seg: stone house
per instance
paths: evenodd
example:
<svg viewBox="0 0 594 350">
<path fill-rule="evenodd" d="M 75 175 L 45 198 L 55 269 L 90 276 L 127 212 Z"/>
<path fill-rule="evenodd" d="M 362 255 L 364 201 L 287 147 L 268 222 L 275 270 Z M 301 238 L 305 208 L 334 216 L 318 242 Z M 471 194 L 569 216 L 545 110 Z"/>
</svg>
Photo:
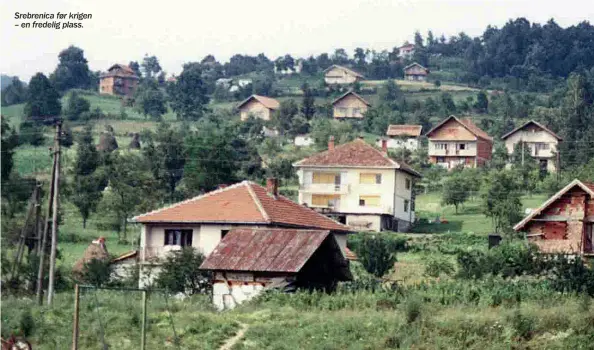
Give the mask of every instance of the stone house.
<svg viewBox="0 0 594 350">
<path fill-rule="evenodd" d="M 101 74 L 100 79 L 100 86 L 99 90 L 100 94 L 127 96 L 132 96 L 136 89 L 139 81 L 139 77 L 135 73 L 129 66 L 121 64 L 115 64 L 110 67 L 106 73 Z"/>
<path fill-rule="evenodd" d="M 370 106 L 371 107 L 370 103 L 353 91 L 349 91 L 332 101 L 333 111 L 333 115 L 335 119 L 351 118 L 355 118 L 362 119 Z"/>
<path fill-rule="evenodd" d="M 250 115 L 256 118 L 259 118 L 265 120 L 270 120 L 273 112 L 278 109 L 280 105 L 278 101 L 272 98 L 258 95 L 252 95 L 240 103 L 237 107 L 240 113 L 240 117 L 243 122 L 248 119 Z"/>
<path fill-rule="evenodd" d="M 594 256 L 594 183 L 588 183 L 575 179 L 514 226 L 514 230 L 520 232 L 526 232 L 527 238 L 538 246 L 540 250 L 546 253 L 559 253 L 588 256 Z"/>
<path fill-rule="evenodd" d="M 558 153 L 557 151 L 558 143 L 562 141 L 562 138 L 538 122 L 531 120 L 518 127 L 506 134 L 502 136 L 508 153 L 511 155 L 514 151 L 515 146 L 519 143 L 524 147 L 529 150 L 531 156 L 537 160 L 541 170 L 549 172 L 556 172 L 558 167 Z"/>
<path fill-rule="evenodd" d="M 335 147 L 332 137 L 328 144 L 328 150 L 294 163 L 299 180 L 299 202 L 339 221 L 353 228 L 353 230 L 378 231 L 384 230 L 405 231 L 415 222 L 413 185 L 415 180 L 421 177 L 419 173 L 403 162 L 396 162 L 387 155 L 387 142 L 383 144 L 382 151 L 360 139 Z"/>
<path fill-rule="evenodd" d="M 356 82 L 364 79 L 363 75 L 351 69 L 342 66 L 336 65 L 332 65 L 324 71 L 324 75 L 325 83 L 329 85 L 333 85 L 335 84 L 339 85 L 352 84 Z"/>
<path fill-rule="evenodd" d="M 489 135 L 479 128 L 469 119 L 460 119 L 454 116 L 450 116 L 431 129 L 426 135 L 428 139 L 428 149 L 429 161 L 434 164 L 450 169 L 460 165 L 466 167 L 474 168 L 482 166 L 491 159 L 493 144 L 493 140 Z"/>
</svg>

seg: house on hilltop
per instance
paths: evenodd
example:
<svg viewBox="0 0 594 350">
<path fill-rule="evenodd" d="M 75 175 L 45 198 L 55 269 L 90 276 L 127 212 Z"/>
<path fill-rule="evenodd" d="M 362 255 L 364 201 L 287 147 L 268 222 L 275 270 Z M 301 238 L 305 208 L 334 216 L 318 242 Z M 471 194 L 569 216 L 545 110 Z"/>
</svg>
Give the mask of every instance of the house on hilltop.
<svg viewBox="0 0 594 350">
<path fill-rule="evenodd" d="M 383 230 L 406 231 L 415 220 L 413 186 L 415 180 L 422 176 L 405 163 L 393 161 L 387 154 L 387 145 L 385 141 L 381 151 L 359 139 L 335 147 L 333 136 L 328 143 L 328 150 L 294 163 L 299 180 L 299 202 L 317 210 L 349 226 L 354 230 L 379 231 Z"/>
<path fill-rule="evenodd" d="M 387 143 L 387 147 L 392 149 L 405 148 L 411 151 L 416 151 L 420 146 L 420 138 L 422 130 L 422 125 L 389 125 L 386 134 L 388 137 Z M 382 140 L 380 140 L 377 145 L 381 147 Z"/>
<path fill-rule="evenodd" d="M 404 45 L 398 48 L 399 52 L 399 54 L 398 54 L 400 58 L 409 59 L 414 55 L 415 50 L 415 46 L 414 44 L 406 43 Z"/>
<path fill-rule="evenodd" d="M 333 115 L 335 119 L 351 118 L 355 118 L 362 119 L 370 106 L 371 107 L 370 103 L 358 94 L 352 91 L 349 91 L 332 101 L 333 111 Z"/>
<path fill-rule="evenodd" d="M 538 122 L 531 120 L 518 127 L 501 137 L 505 142 L 506 149 L 509 155 L 513 154 L 515 146 L 519 143 L 523 147 L 529 150 L 530 155 L 537 160 L 541 170 L 551 172 L 556 172 L 558 167 L 557 151 L 558 143 L 562 141 L 562 138 Z"/>
<path fill-rule="evenodd" d="M 337 65 L 333 65 L 324 70 L 324 75 L 325 83 L 329 85 L 337 84 L 339 85 L 352 84 L 356 82 L 364 79 L 363 75 L 351 69 L 341 66 Z"/>
<path fill-rule="evenodd" d="M 248 119 L 250 115 L 265 120 L 270 120 L 273 112 L 278 109 L 280 105 L 278 101 L 275 99 L 268 97 L 253 94 L 249 97 L 240 103 L 237 107 L 240 112 L 240 116 L 242 121 L 244 121 Z"/>
<path fill-rule="evenodd" d="M 429 161 L 434 164 L 450 169 L 460 165 L 466 167 L 474 168 L 482 166 L 491 159 L 493 144 L 493 140 L 489 135 L 479 128 L 469 119 L 460 119 L 454 116 L 450 116 L 431 129 L 426 135 L 428 139 L 428 149 Z"/>
<path fill-rule="evenodd" d="M 122 64 L 115 64 L 110 67 L 106 73 L 101 74 L 100 79 L 100 86 L 99 90 L 100 94 L 116 95 L 123 96 L 132 96 L 136 89 L 139 81 L 139 77 L 135 73 L 129 66 Z"/>
<path fill-rule="evenodd" d="M 404 68 L 404 76 L 405 80 L 412 81 L 426 81 L 427 77 L 429 73 L 429 69 L 426 68 L 419 64 L 415 62 L 405 67 Z"/>
<path fill-rule="evenodd" d="M 514 231 L 527 233 L 527 238 L 538 246 L 540 250 L 546 253 L 558 253 L 588 256 L 594 256 L 594 183 L 588 183 L 575 179 L 514 226 Z"/>
<path fill-rule="evenodd" d="M 139 262 L 143 272 L 143 266 L 151 266 L 156 258 L 161 258 L 172 252 L 187 246 L 193 247 L 205 255 L 209 255 L 232 229 L 241 228 L 284 228 L 329 231 L 336 240 L 342 252 L 346 257 L 346 236 L 352 229 L 312 210 L 296 203 L 278 194 L 278 184 L 276 179 L 268 179 L 266 188 L 249 181 L 245 181 L 147 213 L 135 217 L 131 220 L 142 225 L 141 232 Z M 147 273 L 142 273 L 140 286 L 152 283 Z"/>
</svg>

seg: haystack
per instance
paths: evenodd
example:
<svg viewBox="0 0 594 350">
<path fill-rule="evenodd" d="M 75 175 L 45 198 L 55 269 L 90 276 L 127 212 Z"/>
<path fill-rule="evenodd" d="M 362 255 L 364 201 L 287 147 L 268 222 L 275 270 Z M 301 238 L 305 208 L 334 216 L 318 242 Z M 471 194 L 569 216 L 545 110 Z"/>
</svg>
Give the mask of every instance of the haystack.
<svg viewBox="0 0 594 350">
<path fill-rule="evenodd" d="M 115 136 L 111 133 L 102 132 L 100 136 L 99 144 L 97 146 L 97 150 L 100 151 L 111 152 L 119 148 Z"/>
<path fill-rule="evenodd" d="M 87 248 L 80 259 L 75 263 L 72 271 L 75 276 L 80 277 L 83 272 L 85 264 L 89 262 L 94 259 L 105 261 L 110 259 L 108 252 L 105 245 L 105 240 L 102 236 L 99 239 L 92 242 Z"/>
<path fill-rule="evenodd" d="M 132 135 L 132 139 L 129 145 L 129 149 L 140 149 L 141 147 L 140 141 L 140 137 L 139 133 L 135 133 Z"/>
</svg>

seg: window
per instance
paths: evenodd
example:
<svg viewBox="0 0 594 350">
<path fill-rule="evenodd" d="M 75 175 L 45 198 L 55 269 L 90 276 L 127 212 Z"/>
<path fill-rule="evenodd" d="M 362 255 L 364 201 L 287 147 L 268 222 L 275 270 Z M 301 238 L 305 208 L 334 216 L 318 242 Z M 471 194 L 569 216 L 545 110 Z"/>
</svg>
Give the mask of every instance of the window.
<svg viewBox="0 0 594 350">
<path fill-rule="evenodd" d="M 380 205 L 380 196 L 360 196 L 359 201 L 359 205 L 362 206 L 367 206 L 376 207 Z"/>
<path fill-rule="evenodd" d="M 445 157 L 436 157 L 436 162 L 439 163 L 445 163 Z"/>
<path fill-rule="evenodd" d="M 404 200 L 404 212 L 408 212 L 409 210 L 409 200 Z"/>
<path fill-rule="evenodd" d="M 339 196 L 331 195 L 323 195 L 315 194 L 313 195 L 312 196 L 312 204 L 313 206 L 326 207 L 332 207 L 336 206 L 339 198 Z"/>
<path fill-rule="evenodd" d="M 410 190 L 411 188 L 411 180 L 408 178 L 406 178 L 405 181 L 405 186 L 406 190 Z"/>
<path fill-rule="evenodd" d="M 348 111 L 348 109 L 343 107 L 338 107 L 336 108 L 337 112 L 337 115 L 340 116 L 346 116 Z"/>
<path fill-rule="evenodd" d="M 367 173 L 361 173 L 360 176 L 360 184 L 381 184 L 382 178 L 381 174 Z"/>
<path fill-rule="evenodd" d="M 314 184 L 340 184 L 340 174 L 332 173 L 313 173 L 313 178 L 312 180 Z"/>
<path fill-rule="evenodd" d="M 462 143 L 463 144 L 459 144 L 458 147 L 459 150 L 465 150 L 466 148 L 466 144 Z"/>
<path fill-rule="evenodd" d="M 536 143 L 536 149 L 539 150 L 548 150 L 550 145 L 547 143 Z"/>
<path fill-rule="evenodd" d="M 436 149 L 439 150 L 446 150 L 448 149 L 448 145 L 445 143 L 436 143 L 435 146 Z"/>
<path fill-rule="evenodd" d="M 187 246 L 192 246 L 192 240 L 193 230 L 189 229 L 166 229 L 164 237 L 164 245 L 175 245 L 184 247 Z"/>
<path fill-rule="evenodd" d="M 352 115 L 357 117 L 360 116 L 361 116 L 361 109 L 359 108 L 353 108 L 352 111 Z"/>
<path fill-rule="evenodd" d="M 221 230 L 221 239 L 222 239 L 227 235 L 230 230 Z"/>
</svg>

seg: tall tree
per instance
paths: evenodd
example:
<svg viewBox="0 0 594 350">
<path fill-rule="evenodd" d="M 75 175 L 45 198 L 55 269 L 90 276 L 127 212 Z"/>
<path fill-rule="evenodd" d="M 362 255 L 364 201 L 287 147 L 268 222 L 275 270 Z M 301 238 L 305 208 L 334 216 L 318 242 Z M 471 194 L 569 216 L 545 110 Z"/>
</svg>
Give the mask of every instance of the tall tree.
<svg viewBox="0 0 594 350">
<path fill-rule="evenodd" d="M 520 187 L 514 173 L 508 170 L 494 170 L 485 178 L 485 187 L 482 194 L 483 202 L 483 213 L 488 217 L 492 219 L 493 226 L 495 233 L 504 232 L 511 232 L 511 227 L 521 219 L 521 213 L 522 205 L 520 199 Z"/>
<path fill-rule="evenodd" d="M 139 78 L 143 76 L 142 75 L 140 68 L 140 64 L 136 61 L 130 61 L 128 65 L 134 72 Z"/>
<path fill-rule="evenodd" d="M 139 85 L 135 92 L 135 107 L 138 111 L 146 116 L 149 116 L 155 119 L 160 118 L 167 110 L 165 102 L 165 96 L 161 90 L 160 90 L 156 81 L 151 79 L 146 79 Z"/>
<path fill-rule="evenodd" d="M 59 62 L 54 73 L 50 77 L 57 90 L 62 92 L 74 88 L 88 89 L 91 85 L 91 78 L 87 60 L 84 56 L 84 51 L 76 46 L 70 46 L 59 53 Z"/>
<path fill-rule="evenodd" d="M 13 77 L 10 84 L 2 90 L 1 95 L 1 106 L 7 106 L 22 103 L 26 101 L 27 97 L 27 92 L 26 88 L 23 83 L 18 77 Z"/>
<path fill-rule="evenodd" d="M 456 214 L 458 213 L 458 207 L 465 202 L 468 198 L 470 193 L 469 190 L 469 185 L 465 178 L 458 174 L 454 174 L 447 178 L 443 185 L 442 204 L 447 205 L 454 205 Z"/>
<path fill-rule="evenodd" d="M 100 162 L 99 155 L 93 140 L 92 125 L 87 124 L 78 138 L 77 144 L 75 165 L 74 166 L 73 182 L 71 188 L 71 196 L 70 200 L 77 208 L 82 218 L 83 228 L 86 228 L 87 221 L 91 213 L 95 211 L 102 197 L 102 191 L 105 186 L 104 178 L 97 172 Z"/>
<path fill-rule="evenodd" d="M 141 66 L 143 70 L 144 74 L 145 77 L 149 79 L 158 74 L 162 69 L 156 56 L 151 56 L 145 55 L 142 62 Z"/>
<path fill-rule="evenodd" d="M 71 91 L 68 96 L 67 102 L 66 106 L 63 111 L 64 116 L 69 120 L 78 120 L 83 112 L 90 112 L 90 104 L 88 100 L 78 95 L 75 91 Z"/>
<path fill-rule="evenodd" d="M 204 113 L 207 111 L 207 107 L 209 100 L 207 88 L 202 79 L 202 71 L 201 64 L 196 62 L 184 64 L 182 72 L 175 83 L 171 85 L 168 89 L 172 109 L 177 115 L 179 119 L 196 121 L 203 117 Z"/>
<path fill-rule="evenodd" d="M 43 73 L 37 73 L 30 80 L 28 88 L 27 101 L 24 108 L 24 113 L 25 117 L 52 117 L 60 116 L 61 108 L 60 96 L 48 78 Z"/>
<path fill-rule="evenodd" d="M 18 145 L 18 138 L 14 130 L 12 130 L 5 116 L 0 116 L 0 121 L 1 143 L 0 148 L 2 152 L 2 156 L 0 157 L 1 165 L 1 180 L 3 184 L 9 177 L 14 164 L 13 161 L 14 150 Z"/>
<path fill-rule="evenodd" d="M 306 81 L 301 87 L 303 94 L 301 109 L 301 112 L 307 120 L 311 120 L 314 115 L 316 110 L 315 105 L 315 98 L 312 91 Z"/>
</svg>

